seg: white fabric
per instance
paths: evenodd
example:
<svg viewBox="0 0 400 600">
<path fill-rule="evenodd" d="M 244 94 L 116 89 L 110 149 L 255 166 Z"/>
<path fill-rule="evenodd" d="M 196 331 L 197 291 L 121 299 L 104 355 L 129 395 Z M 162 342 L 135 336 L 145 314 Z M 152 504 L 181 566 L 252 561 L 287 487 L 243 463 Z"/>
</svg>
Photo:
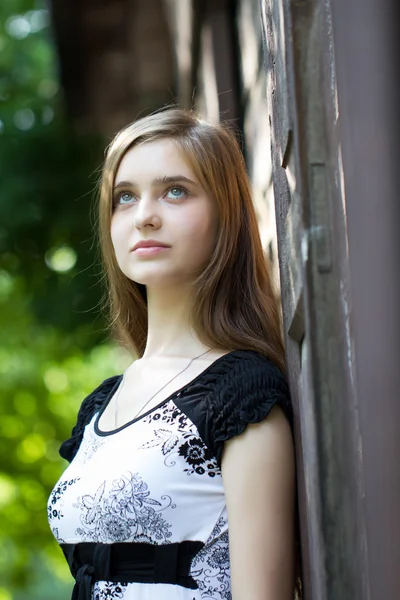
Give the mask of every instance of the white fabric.
<svg viewBox="0 0 400 600">
<path fill-rule="evenodd" d="M 154 544 L 163 544 L 190 540 L 203 542 L 205 546 L 192 561 L 191 575 L 197 583 L 199 590 L 192 590 L 177 585 L 159 584 L 96 582 L 92 596 L 93 600 L 119 599 L 128 600 L 230 600 L 229 553 L 226 508 L 221 473 L 216 460 L 201 439 L 197 428 L 172 400 L 167 401 L 121 429 L 101 435 L 96 428 L 100 413 L 95 414 L 85 429 L 84 436 L 78 452 L 53 489 L 48 502 L 48 517 L 53 534 L 59 543 L 99 542 L 105 543 L 126 542 L 144 542 Z"/>
</svg>

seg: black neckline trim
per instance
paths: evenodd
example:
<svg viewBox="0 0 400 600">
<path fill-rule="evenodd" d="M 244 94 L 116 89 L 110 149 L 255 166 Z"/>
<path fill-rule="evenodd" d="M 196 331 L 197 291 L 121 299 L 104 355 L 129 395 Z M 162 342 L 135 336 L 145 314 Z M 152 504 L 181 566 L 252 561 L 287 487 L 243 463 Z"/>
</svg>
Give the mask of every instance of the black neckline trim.
<svg viewBox="0 0 400 600">
<path fill-rule="evenodd" d="M 117 390 L 122 380 L 123 376 L 122 374 L 118 376 L 114 385 L 106 396 L 105 400 L 96 417 L 94 423 L 94 431 L 98 436 L 105 437 L 115 434 L 135 423 L 143 419 L 156 410 L 171 400 L 179 394 L 183 394 L 184 390 L 195 383 L 211 370 L 216 364 L 237 353 L 243 352 L 243 350 L 233 350 L 218 358 L 214 361 L 194 378 L 179 389 L 163 400 L 158 404 L 142 414 L 123 425 L 115 429 L 107 431 L 99 430 L 98 423 L 101 417 Z"/>
</svg>

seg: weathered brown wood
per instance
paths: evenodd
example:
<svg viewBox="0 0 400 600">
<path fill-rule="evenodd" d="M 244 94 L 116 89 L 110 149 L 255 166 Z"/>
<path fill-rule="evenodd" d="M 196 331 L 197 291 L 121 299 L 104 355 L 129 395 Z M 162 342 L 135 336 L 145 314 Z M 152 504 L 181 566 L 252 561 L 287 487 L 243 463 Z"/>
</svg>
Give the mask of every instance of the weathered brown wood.
<svg viewBox="0 0 400 600">
<path fill-rule="evenodd" d="M 343 191 L 340 186 L 340 147 L 336 124 L 337 113 L 332 32 L 330 25 L 329 5 L 313 0 L 271 1 L 263 2 L 267 58 L 270 70 L 268 92 L 272 126 L 272 153 L 283 305 L 290 381 L 296 402 L 296 433 L 302 542 L 304 589 L 306 599 L 318 600 L 365 600 L 368 596 L 364 519 L 362 502 L 363 486 L 361 457 L 359 453 L 359 427 L 348 309 L 349 283 Z"/>
<path fill-rule="evenodd" d="M 162 0 L 112 0 L 83 0 L 79 3 L 66 0 L 52 0 L 52 19 L 59 59 L 62 82 L 68 111 L 77 129 L 110 135 L 140 114 L 154 110 L 175 99 L 172 43 Z"/>
<path fill-rule="evenodd" d="M 398 28 L 399 4 L 390 0 L 335 0 L 332 4 L 333 19 L 332 28 L 335 41 L 335 57 L 340 109 L 338 122 L 343 156 L 343 185 L 346 192 L 346 208 L 352 288 L 351 314 L 356 365 L 356 384 L 359 398 L 365 485 L 365 503 L 371 600 L 398 598 L 400 587 L 400 472 L 398 463 L 400 454 L 400 404 L 399 400 L 400 378 L 399 360 L 400 352 L 400 271 L 399 267 L 400 247 L 398 230 L 400 221 L 398 190 L 398 165 L 399 147 L 398 112 L 400 96 L 398 72 L 399 60 Z"/>
</svg>

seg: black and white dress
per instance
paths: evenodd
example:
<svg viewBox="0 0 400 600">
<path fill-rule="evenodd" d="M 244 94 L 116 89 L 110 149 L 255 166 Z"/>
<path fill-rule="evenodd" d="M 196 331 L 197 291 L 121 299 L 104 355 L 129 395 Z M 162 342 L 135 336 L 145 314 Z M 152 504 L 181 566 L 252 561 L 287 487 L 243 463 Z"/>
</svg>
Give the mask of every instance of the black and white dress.
<svg viewBox="0 0 400 600">
<path fill-rule="evenodd" d="M 139 417 L 111 432 L 101 432 L 98 427 L 98 420 L 121 383 L 122 375 L 107 379 L 83 401 L 71 438 L 61 445 L 60 454 L 70 462 L 54 488 L 48 500 L 48 518 L 53 534 L 61 546 L 87 543 L 136 545 L 140 548 L 159 546 L 168 549 L 163 559 L 164 569 L 172 550 L 193 541 L 187 580 L 169 582 L 168 576 L 159 582 L 145 579 L 122 581 L 94 580 L 90 591 L 92 600 L 120 599 L 127 600 L 225 600 L 231 599 L 230 584 L 229 532 L 224 491 L 221 474 L 221 458 L 224 442 L 242 433 L 248 424 L 263 421 L 275 404 L 280 405 L 291 423 L 292 415 L 288 387 L 279 369 L 262 354 L 247 350 L 236 350 L 219 358 L 188 384 Z"/>
</svg>

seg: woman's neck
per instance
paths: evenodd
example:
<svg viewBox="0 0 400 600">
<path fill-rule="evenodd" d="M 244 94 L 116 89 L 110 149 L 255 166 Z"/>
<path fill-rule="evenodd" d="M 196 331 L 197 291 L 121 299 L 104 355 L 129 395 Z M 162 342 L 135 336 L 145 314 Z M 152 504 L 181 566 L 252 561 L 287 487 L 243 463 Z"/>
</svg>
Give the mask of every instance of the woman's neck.
<svg viewBox="0 0 400 600">
<path fill-rule="evenodd" d="M 148 314 L 148 333 L 146 347 L 142 359 L 149 359 L 155 357 L 161 357 L 192 358 L 209 349 L 197 337 L 190 324 L 190 316 L 189 293 L 177 288 L 159 291 L 147 290 Z"/>
</svg>

